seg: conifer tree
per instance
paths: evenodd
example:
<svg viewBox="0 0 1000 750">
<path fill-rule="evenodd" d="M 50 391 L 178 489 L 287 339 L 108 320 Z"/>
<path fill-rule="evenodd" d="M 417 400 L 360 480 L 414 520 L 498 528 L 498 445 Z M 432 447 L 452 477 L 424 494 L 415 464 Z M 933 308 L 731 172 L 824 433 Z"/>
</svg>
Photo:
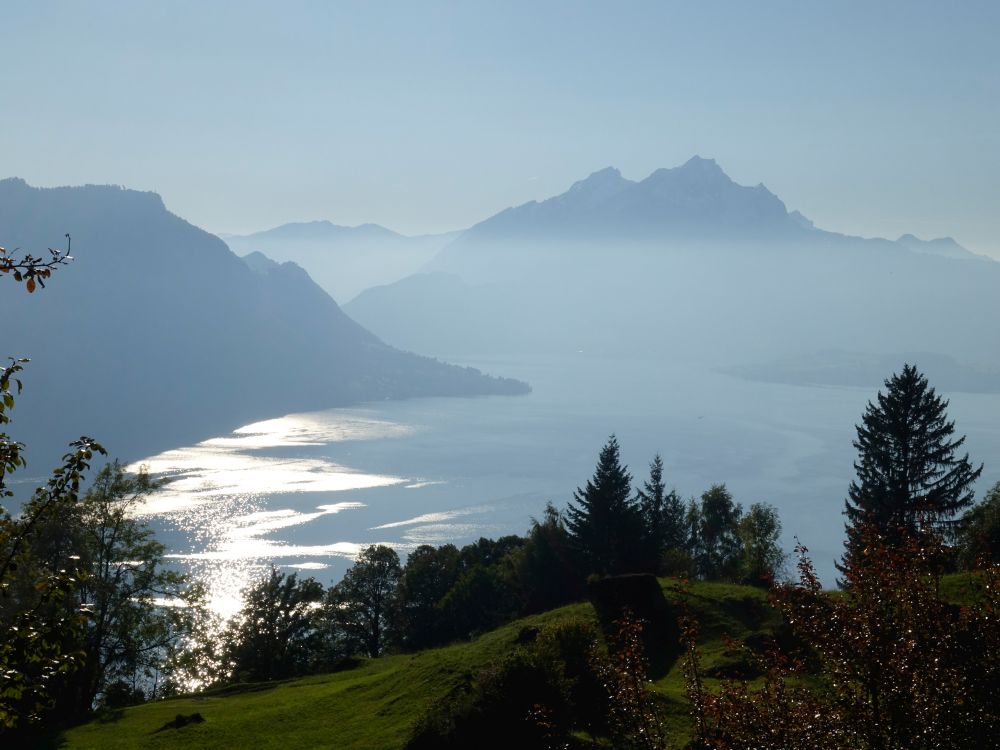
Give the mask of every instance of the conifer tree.
<svg viewBox="0 0 1000 750">
<path fill-rule="evenodd" d="M 672 490 L 668 492 L 663 479 L 663 462 L 660 455 L 656 455 L 650 465 L 650 476 L 636 492 L 636 504 L 644 526 L 645 553 L 648 559 L 647 567 L 653 572 L 657 572 L 661 556 L 669 549 L 685 548 L 686 544 L 685 508 L 678 494 Z"/>
<path fill-rule="evenodd" d="M 631 476 L 620 460 L 620 448 L 613 434 L 601 451 L 595 472 L 584 488 L 578 488 L 574 494 L 574 502 L 567 508 L 566 523 L 572 541 L 588 572 L 607 574 L 623 573 L 634 567 L 640 541 L 641 523 L 638 510 L 631 496 Z"/>
<path fill-rule="evenodd" d="M 853 445 L 859 451 L 855 467 L 857 479 L 851 483 L 845 513 L 848 519 L 845 562 L 861 550 L 858 530 L 866 521 L 873 524 L 878 532 L 891 538 L 902 529 L 912 535 L 921 523 L 931 524 L 940 530 L 947 530 L 953 523 L 953 516 L 973 503 L 973 485 L 984 467 L 973 468 L 966 455 L 958 459 L 956 452 L 964 444 L 965 436 L 953 440 L 954 422 L 947 419 L 948 401 L 940 398 L 914 365 L 905 364 L 902 372 L 885 381 L 885 391 L 877 394 L 877 406 L 869 401 Z"/>
</svg>

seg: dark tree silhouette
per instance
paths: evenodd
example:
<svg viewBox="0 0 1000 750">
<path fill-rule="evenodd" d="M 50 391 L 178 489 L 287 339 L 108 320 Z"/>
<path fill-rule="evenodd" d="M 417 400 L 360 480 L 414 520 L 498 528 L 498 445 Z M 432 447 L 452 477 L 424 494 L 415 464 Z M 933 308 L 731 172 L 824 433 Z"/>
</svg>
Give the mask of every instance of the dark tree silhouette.
<svg viewBox="0 0 1000 750">
<path fill-rule="evenodd" d="M 524 613 L 540 612 L 584 597 L 586 593 L 584 577 L 581 573 L 564 517 L 552 504 L 548 502 L 541 520 L 533 519 L 525 543 L 513 557 L 512 562 Z"/>
<path fill-rule="evenodd" d="M 316 645 L 320 637 L 316 606 L 323 597 L 323 586 L 311 578 L 299 580 L 296 573 L 285 575 L 272 566 L 267 577 L 261 579 L 245 592 L 245 604 L 227 634 L 226 658 L 231 668 L 233 681 L 258 681 L 284 678 L 308 672 L 309 664 L 317 650 Z"/>
<path fill-rule="evenodd" d="M 668 550 L 686 547 L 685 507 L 678 494 L 674 490 L 667 491 L 663 478 L 663 462 L 660 455 L 656 455 L 650 465 L 650 476 L 636 492 L 637 507 L 644 525 L 644 554 L 646 558 L 644 567 L 651 572 L 658 573 L 662 556 Z"/>
<path fill-rule="evenodd" d="M 574 494 L 574 501 L 566 510 L 566 524 L 575 548 L 589 572 L 605 574 L 615 574 L 628 571 L 633 565 L 638 549 L 642 526 L 638 510 L 631 496 L 631 476 L 620 460 L 620 448 L 613 434 L 602 449 L 594 475 L 584 488 L 578 488 Z"/>
<path fill-rule="evenodd" d="M 770 585 L 781 571 L 786 557 L 779 543 L 782 525 L 776 508 L 766 503 L 753 503 L 740 521 L 738 527 L 738 532 L 743 552 L 742 576 L 744 581 L 753 585 Z"/>
<path fill-rule="evenodd" d="M 397 640 L 407 649 L 415 650 L 429 647 L 441 643 L 445 625 L 440 602 L 454 585 L 459 575 L 459 550 L 451 543 L 436 548 L 430 545 L 421 545 L 411 552 L 402 571 L 396 598 L 394 627 L 398 630 Z"/>
<path fill-rule="evenodd" d="M 78 607 L 68 615 L 63 603 L 74 595 L 82 575 L 75 565 L 40 571 L 30 560 L 30 546 L 39 528 L 77 504 L 84 475 L 95 455 L 106 453 L 100 444 L 87 436 L 71 443 L 62 463 L 42 487 L 38 488 L 21 514 L 15 518 L 0 504 L 0 731 L 27 728 L 42 721 L 57 691 L 64 686 L 66 676 L 78 670 L 84 661 L 79 651 L 66 646 L 77 638 L 87 621 L 87 612 Z M 11 357 L 9 366 L 0 367 L 0 503 L 14 496 L 9 486 L 11 473 L 26 465 L 22 443 L 9 437 L 5 429 L 22 386 L 20 374 L 27 359 Z M 10 276 L 30 293 L 42 287 L 54 269 L 71 261 L 68 244 L 65 252 L 49 248 L 49 260 L 26 254 L 19 257 L 0 246 L 0 274 Z M 14 592 L 31 572 L 40 572 L 41 577 L 28 582 L 34 595 L 26 600 Z M 15 319 L 7 324 L 16 327 L 22 323 Z"/>
<path fill-rule="evenodd" d="M 337 627 L 351 642 L 356 644 L 370 657 L 378 657 L 385 648 L 385 637 L 390 628 L 394 599 L 402 571 L 398 556 L 392 548 L 382 545 L 371 545 L 361 552 L 355 563 L 345 574 L 342 581 L 328 591 L 327 606 Z"/>
<path fill-rule="evenodd" d="M 739 580 L 743 554 L 743 547 L 739 529 L 743 514 L 742 506 L 735 502 L 732 495 L 724 484 L 715 484 L 702 494 L 700 505 L 693 508 L 691 522 L 694 536 L 693 555 L 698 576 L 707 580 Z"/>
<path fill-rule="evenodd" d="M 877 394 L 877 406 L 869 401 L 853 445 L 859 451 L 855 467 L 857 479 L 851 484 L 845 512 L 848 517 L 845 562 L 862 550 L 857 529 L 866 521 L 872 523 L 879 532 L 890 536 L 903 529 L 912 534 L 920 523 L 928 523 L 941 530 L 949 529 L 954 515 L 973 503 L 973 486 L 983 468 L 974 469 L 966 456 L 958 458 L 956 453 L 965 441 L 964 436 L 953 440 L 954 422 L 946 420 L 948 401 L 940 398 L 914 365 L 905 364 L 902 372 L 885 381 L 885 391 Z"/>
<path fill-rule="evenodd" d="M 987 492 L 985 498 L 978 504 L 966 511 L 961 520 L 957 536 L 959 560 L 964 567 L 973 568 L 983 563 L 1000 564 L 1000 481 Z"/>
</svg>

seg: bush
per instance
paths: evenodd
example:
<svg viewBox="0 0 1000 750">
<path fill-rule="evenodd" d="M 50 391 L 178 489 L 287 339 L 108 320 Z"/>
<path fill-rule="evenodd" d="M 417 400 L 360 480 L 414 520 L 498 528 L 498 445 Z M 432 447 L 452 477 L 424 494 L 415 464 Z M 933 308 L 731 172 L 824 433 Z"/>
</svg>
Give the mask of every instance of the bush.
<svg viewBox="0 0 1000 750">
<path fill-rule="evenodd" d="M 600 677 L 594 668 L 594 655 L 598 645 L 596 629 L 589 624 L 573 622 L 543 628 L 527 646 L 516 647 L 512 653 L 481 671 L 474 680 L 453 690 L 451 694 L 431 708 L 418 724 L 407 746 L 408 750 L 464 748 L 542 748 L 580 746 L 581 742 L 573 737 L 573 731 L 584 730 L 594 735 L 606 733 L 608 709 L 607 694 Z"/>
</svg>

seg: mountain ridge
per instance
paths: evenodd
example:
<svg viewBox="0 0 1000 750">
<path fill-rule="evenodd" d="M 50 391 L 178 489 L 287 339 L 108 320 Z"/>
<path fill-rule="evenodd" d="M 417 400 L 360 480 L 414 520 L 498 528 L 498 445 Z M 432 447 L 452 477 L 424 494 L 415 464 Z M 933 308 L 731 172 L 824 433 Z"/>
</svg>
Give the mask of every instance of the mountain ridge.
<svg viewBox="0 0 1000 750">
<path fill-rule="evenodd" d="M 5 246 L 36 253 L 68 231 L 72 235 L 74 262 L 56 271 L 45 289 L 30 295 L 12 283 L 0 297 L 0 311 L 8 321 L 4 354 L 31 357 L 11 431 L 47 463 L 62 451 L 57 447 L 82 434 L 93 434 L 122 459 L 135 459 L 162 449 L 186 444 L 261 418 L 387 398 L 526 392 L 526 384 L 488 376 L 392 348 L 355 321 L 298 266 L 287 264 L 253 270 L 218 238 L 167 211 L 159 195 L 106 186 L 35 188 L 22 181 L 0 181 L 0 236 Z"/>
<path fill-rule="evenodd" d="M 248 235 L 229 235 L 224 239 L 233 252 L 243 256 L 258 251 L 279 262 L 293 261 L 307 270 L 317 283 L 337 300 L 347 301 L 368 287 L 395 281 L 415 272 L 459 233 L 407 236 L 377 224 L 363 224 L 353 227 L 338 225 L 326 220 L 292 222 Z"/>
<path fill-rule="evenodd" d="M 898 240 L 859 237 L 819 228 L 765 187 L 738 185 L 715 161 L 698 156 L 677 167 L 656 170 L 639 181 L 628 180 L 613 166 L 596 171 L 560 194 L 505 209 L 466 230 L 420 270 L 425 274 L 368 290 L 349 302 L 346 310 L 390 342 L 423 350 L 471 354 L 594 350 L 620 355 L 653 347 L 715 366 L 775 358 L 787 346 L 797 353 L 815 349 L 930 350 L 972 363 L 997 358 L 962 331 L 976 331 L 979 339 L 990 339 L 987 323 L 1000 315 L 991 285 L 1000 283 L 1000 264 L 969 252 L 952 240 L 925 241 L 906 235 Z M 433 277 L 437 272 L 454 276 L 448 283 Z"/>
</svg>

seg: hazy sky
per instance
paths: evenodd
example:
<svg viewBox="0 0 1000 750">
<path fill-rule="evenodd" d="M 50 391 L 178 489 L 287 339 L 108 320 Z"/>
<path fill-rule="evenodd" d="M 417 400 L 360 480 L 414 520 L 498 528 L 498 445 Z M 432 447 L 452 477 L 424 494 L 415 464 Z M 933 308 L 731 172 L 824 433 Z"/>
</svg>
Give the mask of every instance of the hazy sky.
<svg viewBox="0 0 1000 750">
<path fill-rule="evenodd" d="M 825 228 L 865 235 L 952 235 L 972 250 L 1000 255 L 1000 2 L 883 2 L 395 2 L 37 2 L 0 6 L 0 176 L 20 176 L 37 185 L 112 183 L 160 192 L 171 210 L 212 232 L 250 232 L 288 221 L 324 218 L 340 223 L 377 222 L 410 234 L 465 227 L 509 205 L 549 196 L 596 169 L 612 164 L 634 179 L 697 154 L 715 158 L 738 183 L 763 184 Z"/>
</svg>

